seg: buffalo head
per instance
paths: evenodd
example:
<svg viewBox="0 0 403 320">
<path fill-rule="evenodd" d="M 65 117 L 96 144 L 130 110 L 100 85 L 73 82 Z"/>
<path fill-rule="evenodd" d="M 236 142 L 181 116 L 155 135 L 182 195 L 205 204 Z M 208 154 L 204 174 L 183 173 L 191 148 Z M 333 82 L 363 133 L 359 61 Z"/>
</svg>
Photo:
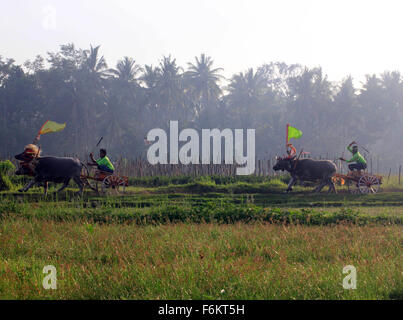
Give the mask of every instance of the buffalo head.
<svg viewBox="0 0 403 320">
<path fill-rule="evenodd" d="M 32 173 L 31 169 L 27 166 L 20 165 L 16 172 L 14 173 L 17 175 L 31 175 Z"/>
<path fill-rule="evenodd" d="M 29 161 L 29 159 L 25 153 L 26 152 L 22 152 L 22 153 L 15 155 L 15 159 L 19 160 L 20 161 Z"/>
<path fill-rule="evenodd" d="M 285 158 L 277 157 L 277 163 L 273 166 L 273 170 L 277 171 L 280 170 L 284 171 L 285 170 L 290 172 L 292 170 L 294 163 L 293 158 Z"/>
</svg>

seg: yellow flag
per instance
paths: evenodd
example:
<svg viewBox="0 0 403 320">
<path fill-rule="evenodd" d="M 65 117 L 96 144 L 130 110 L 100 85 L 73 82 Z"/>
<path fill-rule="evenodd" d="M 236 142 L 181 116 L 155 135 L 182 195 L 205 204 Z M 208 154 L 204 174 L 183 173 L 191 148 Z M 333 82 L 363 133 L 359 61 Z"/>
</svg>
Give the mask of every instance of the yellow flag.
<svg viewBox="0 0 403 320">
<path fill-rule="evenodd" d="M 291 138 L 298 139 L 302 137 L 302 131 L 298 129 L 287 124 L 287 131 L 286 136 L 287 144 Z"/>
<path fill-rule="evenodd" d="M 40 130 L 38 134 L 38 135 L 42 135 L 48 133 L 54 132 L 58 132 L 64 129 L 66 125 L 66 123 L 62 124 L 57 123 L 53 121 L 51 121 L 47 120 Z"/>
</svg>

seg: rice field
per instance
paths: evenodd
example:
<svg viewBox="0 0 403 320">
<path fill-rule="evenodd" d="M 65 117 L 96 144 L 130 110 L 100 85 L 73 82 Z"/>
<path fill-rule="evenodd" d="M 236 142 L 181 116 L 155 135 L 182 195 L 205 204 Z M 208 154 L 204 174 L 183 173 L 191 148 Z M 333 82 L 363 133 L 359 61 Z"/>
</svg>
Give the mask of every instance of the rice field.
<svg viewBox="0 0 403 320">
<path fill-rule="evenodd" d="M 344 192 L 335 195 L 311 194 L 309 188 L 298 187 L 294 195 L 282 194 L 286 182 L 280 179 L 268 181 L 216 181 L 212 178 L 174 181 L 170 178 L 135 180 L 125 195 L 102 197 L 88 191 L 81 199 L 74 196 L 74 187 L 59 195 L 42 196 L 42 189 L 35 188 L 25 195 L 12 190 L 0 193 L 0 299 L 268 299 L 403 299 L 403 193 L 387 191 L 374 195 L 355 195 Z M 343 289 L 343 268 L 348 265 L 355 266 L 357 274 L 357 289 Z M 43 267 L 53 265 L 57 271 L 57 290 L 45 289 Z"/>
</svg>

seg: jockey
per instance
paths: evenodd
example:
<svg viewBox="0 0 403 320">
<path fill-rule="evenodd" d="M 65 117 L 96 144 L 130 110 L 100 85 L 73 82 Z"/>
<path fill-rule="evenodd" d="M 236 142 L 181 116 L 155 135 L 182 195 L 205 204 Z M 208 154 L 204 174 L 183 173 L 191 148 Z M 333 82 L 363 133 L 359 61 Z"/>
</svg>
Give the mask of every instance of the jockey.
<svg viewBox="0 0 403 320">
<path fill-rule="evenodd" d="M 41 152 L 40 148 L 37 145 L 33 144 L 29 144 L 24 147 L 24 152 L 15 156 L 15 158 L 20 161 L 19 162 L 20 166 L 24 169 L 25 174 L 33 176 L 34 174 L 35 163 L 34 159 L 39 157 Z"/>
<path fill-rule="evenodd" d="M 33 144 L 29 144 L 24 147 L 24 151 L 22 155 L 24 163 L 25 162 L 29 162 L 40 155 L 40 151 L 39 147 Z"/>
<path fill-rule="evenodd" d="M 367 164 L 365 159 L 358 151 L 358 146 L 357 146 L 355 141 L 353 141 L 347 146 L 347 150 L 351 152 L 353 154 L 352 158 L 348 160 L 341 158 L 339 159 L 341 160 L 351 164 L 348 165 L 350 171 L 357 170 L 357 171 L 364 170 L 367 168 Z M 355 144 L 352 148 L 350 147 L 354 144 Z"/>
<path fill-rule="evenodd" d="M 287 159 L 291 159 L 295 157 L 297 155 L 296 148 L 290 143 L 288 143 L 287 146 Z"/>
<path fill-rule="evenodd" d="M 94 159 L 93 153 L 90 153 L 90 157 L 93 163 L 89 163 L 89 165 L 96 166 L 97 166 L 98 170 L 113 174 L 113 173 L 115 169 L 112 163 L 108 157 L 106 155 L 107 153 L 105 149 L 100 149 L 99 156 L 101 157 L 97 160 Z"/>
</svg>

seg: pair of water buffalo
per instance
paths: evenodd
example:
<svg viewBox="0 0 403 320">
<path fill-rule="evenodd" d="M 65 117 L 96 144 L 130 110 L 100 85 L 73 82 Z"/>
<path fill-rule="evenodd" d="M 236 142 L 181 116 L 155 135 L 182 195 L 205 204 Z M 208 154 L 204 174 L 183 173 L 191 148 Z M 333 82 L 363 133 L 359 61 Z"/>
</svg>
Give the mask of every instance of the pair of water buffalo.
<svg viewBox="0 0 403 320">
<path fill-rule="evenodd" d="M 71 179 L 75 181 L 79 188 L 79 195 L 82 195 L 83 191 L 83 183 L 80 177 L 83 165 L 78 159 L 63 157 L 51 157 L 53 156 L 40 157 L 38 149 L 31 145 L 30 150 L 34 149 L 34 154 L 36 150 L 36 156 L 30 156 L 27 152 L 27 148 L 21 153 L 14 157 L 22 163 L 16 172 L 16 175 L 29 175 L 35 178 L 24 187 L 18 191 L 22 192 L 26 191 L 35 185 L 43 185 L 44 187 L 45 195 L 47 192 L 48 182 L 63 183 L 63 186 L 57 191 L 59 192 L 65 189 L 68 185 Z"/>
<path fill-rule="evenodd" d="M 276 163 L 273 168 L 276 171 L 280 170 L 289 172 L 291 176 L 291 179 L 288 185 L 287 192 L 291 191 L 293 186 L 297 183 L 298 180 L 303 182 L 306 181 L 312 181 L 316 182 L 319 181 L 319 186 L 314 190 L 319 193 L 325 185 L 329 185 L 329 192 L 336 192 L 335 186 L 332 180 L 333 176 L 336 172 L 337 167 L 336 167 L 335 163 L 329 160 L 297 159 L 294 157 L 292 158 L 278 158 Z"/>
</svg>

